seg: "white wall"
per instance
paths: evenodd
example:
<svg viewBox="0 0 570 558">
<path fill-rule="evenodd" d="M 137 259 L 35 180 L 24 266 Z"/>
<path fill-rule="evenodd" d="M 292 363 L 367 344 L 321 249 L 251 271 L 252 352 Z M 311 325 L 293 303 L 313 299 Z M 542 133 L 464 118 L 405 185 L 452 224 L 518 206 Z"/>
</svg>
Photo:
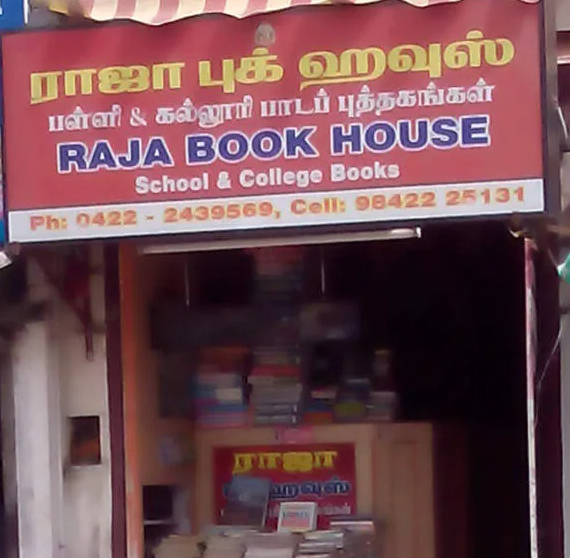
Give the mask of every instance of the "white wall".
<svg viewBox="0 0 570 558">
<path fill-rule="evenodd" d="M 56 320 L 61 332 L 58 341 L 62 417 L 98 415 L 101 423 L 102 465 L 96 466 L 67 468 L 64 480 L 64 536 L 66 548 L 65 558 L 111 558 L 111 479 L 108 400 L 107 395 L 105 337 L 104 333 L 95 334 L 93 361 L 87 361 L 84 335 L 77 319 L 66 305 L 59 303 L 57 309 Z M 102 271 L 92 277 L 92 306 L 95 329 L 102 328 L 105 319 L 104 282 Z M 101 250 L 94 250 L 94 263 L 101 271 L 103 267 Z"/>
<path fill-rule="evenodd" d="M 557 29 L 560 31 L 570 31 L 570 0 L 557 0 L 557 15 L 556 13 L 557 21 Z"/>
<path fill-rule="evenodd" d="M 31 263 L 30 273 L 37 299 L 53 300 L 50 319 L 28 326 L 15 343 L 12 365 L 13 397 L 15 421 L 15 438 L 20 554 L 20 558 L 122 558 L 111 555 L 111 501 L 110 454 L 106 373 L 105 338 L 103 333 L 96 334 L 94 360 L 90 362 L 86 359 L 84 336 L 78 320 L 50 285 L 37 264 Z M 101 422 L 102 464 L 97 466 L 64 469 L 67 454 L 68 440 L 67 417 L 98 414 Z M 93 313 L 96 324 L 104 324 L 104 304 L 103 277 L 99 275 L 92 278 Z M 102 260 L 101 252 L 94 249 L 94 259 Z"/>
</svg>

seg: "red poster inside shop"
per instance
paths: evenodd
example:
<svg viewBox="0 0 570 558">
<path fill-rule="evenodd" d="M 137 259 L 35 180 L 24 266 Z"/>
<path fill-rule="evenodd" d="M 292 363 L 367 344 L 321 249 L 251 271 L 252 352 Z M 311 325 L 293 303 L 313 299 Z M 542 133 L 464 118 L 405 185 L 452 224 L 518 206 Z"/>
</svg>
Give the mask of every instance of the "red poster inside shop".
<svg viewBox="0 0 570 558">
<path fill-rule="evenodd" d="M 227 447 L 214 449 L 214 503 L 217 519 L 221 518 L 225 506 L 227 490 L 234 475 L 244 475 L 271 480 L 271 488 L 266 525 L 273 528 L 277 526 L 280 502 L 303 501 L 316 502 L 318 506 L 318 528 L 326 528 L 332 517 L 344 516 L 357 513 L 356 504 L 356 479 L 355 448 L 353 444 L 332 444 Z"/>
<path fill-rule="evenodd" d="M 11 239 L 20 242 L 388 222 L 415 222 L 425 219 L 540 212 L 544 210 L 540 5 L 510 0 L 465 0 L 420 10 L 402 2 L 296 9 L 238 20 L 222 16 L 186 19 L 163 27 L 122 25 L 16 34 L 2 37 L 4 103 L 7 206 Z"/>
</svg>

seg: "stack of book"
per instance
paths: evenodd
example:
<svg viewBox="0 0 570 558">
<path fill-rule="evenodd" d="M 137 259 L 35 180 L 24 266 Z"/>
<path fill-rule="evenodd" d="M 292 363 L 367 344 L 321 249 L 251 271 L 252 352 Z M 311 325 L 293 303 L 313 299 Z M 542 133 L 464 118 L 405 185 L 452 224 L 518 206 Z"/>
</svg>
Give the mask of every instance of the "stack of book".
<svg viewBox="0 0 570 558">
<path fill-rule="evenodd" d="M 198 537 L 190 536 L 171 535 L 163 540 L 153 551 L 154 558 L 198 558 L 200 555 L 199 541 Z"/>
<path fill-rule="evenodd" d="M 365 421 L 367 414 L 367 405 L 369 401 L 369 395 L 371 388 L 371 382 L 369 378 L 364 376 L 351 376 L 343 378 L 337 394 L 337 399 L 334 410 L 335 414 L 335 419 L 339 422 L 354 422 Z"/>
<path fill-rule="evenodd" d="M 375 521 L 369 518 L 347 517 L 345 518 L 338 518 L 331 521 L 330 526 L 331 530 L 339 530 L 344 532 L 344 536 L 342 552 L 343 558 L 377 558 L 382 555 L 381 533 L 378 532 L 378 527 Z"/>
<path fill-rule="evenodd" d="M 253 251 L 256 269 L 254 284 L 254 301 L 259 311 L 263 325 L 260 329 L 258 342 L 252 353 L 252 367 L 248 380 L 250 388 L 250 404 L 254 425 L 275 425 L 292 426 L 299 422 L 300 407 L 303 395 L 299 335 L 299 312 L 303 286 L 303 251 L 296 247 L 285 247 L 269 250 L 265 249 Z"/>
<path fill-rule="evenodd" d="M 194 379 L 194 408 L 197 427 L 240 427 L 248 424 L 248 408 L 244 396 L 243 373 L 238 363 L 226 364 L 207 362 L 200 365 Z"/>
<path fill-rule="evenodd" d="M 298 542 L 297 537 L 291 534 L 273 533 L 260 533 L 246 537 L 246 547 L 245 558 L 293 558 Z"/>
<path fill-rule="evenodd" d="M 246 527 L 230 527 L 218 526 L 211 529 L 206 538 L 204 558 L 291 558 L 311 556 L 315 558 L 378 558 L 383 556 L 381 538 L 377 523 L 370 518 L 352 517 L 335 518 L 331 521 L 329 530 L 315 530 L 300 534 L 285 532 L 264 532 Z M 188 557 L 192 558 L 192 554 L 184 554 L 184 558 Z"/>
<path fill-rule="evenodd" d="M 367 412 L 369 420 L 377 422 L 391 421 L 396 418 L 398 399 L 394 381 L 392 366 L 391 364 L 392 356 L 389 350 L 385 349 L 377 349 L 374 353 L 372 364 L 372 389 L 368 406 Z"/>
<path fill-rule="evenodd" d="M 271 304 L 286 305 L 299 302 L 303 288 L 303 251 L 296 247 L 284 247 L 270 250 L 266 249 L 254 250 L 253 255 L 255 262 L 256 274 L 254 286 L 254 302 L 258 304 Z"/>
<path fill-rule="evenodd" d="M 304 421 L 308 424 L 328 424 L 333 422 L 334 414 L 334 408 L 337 397 L 337 386 L 326 387 L 310 389 L 304 415 Z"/>
<path fill-rule="evenodd" d="M 245 551 L 244 535 L 237 534 L 229 536 L 224 534 L 225 535 L 213 535 L 209 537 L 206 542 L 206 549 L 203 555 L 203 558 L 243 558 Z"/>
<path fill-rule="evenodd" d="M 314 539 L 316 540 L 304 540 L 298 547 L 295 556 L 297 557 L 306 556 L 310 556 L 322 558 L 336 558 L 340 556 L 335 541 Z"/>
<path fill-rule="evenodd" d="M 253 355 L 254 363 L 248 381 L 250 388 L 250 404 L 254 422 L 258 425 L 293 425 L 298 423 L 303 390 L 301 378 L 300 356 L 296 348 L 273 348 L 261 347 L 254 350 Z"/>
<path fill-rule="evenodd" d="M 304 535 L 305 548 L 311 544 L 319 543 L 331 546 L 336 550 L 341 550 L 344 546 L 345 533 L 340 529 L 336 530 L 333 529 L 329 530 L 325 530 L 309 532 Z"/>
<path fill-rule="evenodd" d="M 398 398 L 396 393 L 392 391 L 372 391 L 370 394 L 370 398 L 367 404 L 367 416 L 370 421 L 375 422 L 389 422 L 394 420 L 396 416 L 398 402 Z"/>
</svg>

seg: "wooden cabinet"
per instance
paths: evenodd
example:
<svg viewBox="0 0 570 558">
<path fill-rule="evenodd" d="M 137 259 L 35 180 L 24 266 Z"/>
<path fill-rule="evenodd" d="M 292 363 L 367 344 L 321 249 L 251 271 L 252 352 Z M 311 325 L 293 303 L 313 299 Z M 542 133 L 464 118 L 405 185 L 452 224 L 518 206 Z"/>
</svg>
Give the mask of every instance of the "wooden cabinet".
<svg viewBox="0 0 570 558">
<path fill-rule="evenodd" d="M 390 558 L 435 558 L 435 506 L 433 460 L 433 427 L 428 424 L 411 424 L 392 424 L 379 426 L 374 455 L 375 515 L 385 528 L 385 555 Z"/>
<path fill-rule="evenodd" d="M 467 502 L 463 446 L 460 432 L 426 423 L 393 423 L 389 424 L 337 425 L 313 427 L 311 437 L 315 444 L 348 442 L 355 444 L 357 481 L 356 486 L 357 511 L 361 514 L 370 514 L 377 518 L 385 531 L 385 558 L 464 558 L 466 554 L 466 516 Z M 270 446 L 276 443 L 274 429 L 268 428 L 234 429 L 197 432 L 196 439 L 197 452 L 194 517 L 196 530 L 200 530 L 214 521 L 213 466 L 213 448 L 231 446 Z"/>
</svg>

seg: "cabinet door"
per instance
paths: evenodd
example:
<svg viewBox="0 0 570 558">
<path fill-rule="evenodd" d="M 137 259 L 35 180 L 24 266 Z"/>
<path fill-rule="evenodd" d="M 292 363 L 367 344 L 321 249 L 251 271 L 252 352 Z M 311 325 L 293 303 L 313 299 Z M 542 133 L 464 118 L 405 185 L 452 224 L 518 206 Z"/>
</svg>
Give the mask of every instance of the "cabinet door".
<svg viewBox="0 0 570 558">
<path fill-rule="evenodd" d="M 379 431 L 374 468 L 376 493 L 375 514 L 384 527 L 384 555 L 388 558 L 435 558 L 434 486 L 433 477 L 433 430 L 430 424 L 387 424 L 379 426 Z"/>
</svg>

